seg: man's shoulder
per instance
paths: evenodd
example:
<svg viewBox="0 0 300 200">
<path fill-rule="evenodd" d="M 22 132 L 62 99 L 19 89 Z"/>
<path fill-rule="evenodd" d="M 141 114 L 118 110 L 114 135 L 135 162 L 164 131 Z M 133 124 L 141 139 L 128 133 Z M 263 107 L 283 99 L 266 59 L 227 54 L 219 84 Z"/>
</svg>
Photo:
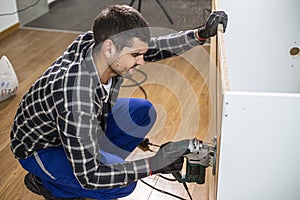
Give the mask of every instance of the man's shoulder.
<svg viewBox="0 0 300 200">
<path fill-rule="evenodd" d="M 77 36 L 77 38 L 69 45 L 64 53 L 65 54 L 71 52 L 81 52 L 84 48 L 88 47 L 94 43 L 94 41 L 93 32 L 89 31 L 84 33 L 83 33 Z"/>
<path fill-rule="evenodd" d="M 94 44 L 94 40 L 93 33 L 90 31 L 89 31 L 79 35 L 67 48 L 62 55 L 58 58 L 54 64 L 54 65 L 58 65 L 64 67 L 68 67 L 80 65 L 80 64 L 85 57 L 86 55 L 87 50 Z"/>
<path fill-rule="evenodd" d="M 82 33 L 79 35 L 78 36 L 75 40 L 74 42 L 82 42 L 80 43 L 85 42 L 94 42 L 94 36 L 92 31 L 89 31 Z"/>
</svg>

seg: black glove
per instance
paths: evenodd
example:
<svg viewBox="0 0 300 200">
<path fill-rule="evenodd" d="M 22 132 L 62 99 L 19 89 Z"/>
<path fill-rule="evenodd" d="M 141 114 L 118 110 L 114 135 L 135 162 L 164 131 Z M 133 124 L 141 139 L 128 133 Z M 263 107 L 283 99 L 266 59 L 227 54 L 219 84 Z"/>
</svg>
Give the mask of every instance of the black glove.
<svg viewBox="0 0 300 200">
<path fill-rule="evenodd" d="M 211 13 L 204 26 L 198 29 L 198 34 L 200 38 L 205 39 L 212 37 L 216 35 L 218 30 L 218 25 L 221 24 L 223 25 L 223 32 L 225 32 L 227 25 L 228 18 L 227 14 L 223 11 L 215 11 Z"/>
<path fill-rule="evenodd" d="M 190 143 L 190 140 L 181 140 L 183 141 L 175 142 L 168 142 L 162 145 L 161 146 L 159 150 L 154 156 L 149 158 L 149 162 L 150 168 L 153 174 L 158 173 L 170 173 L 177 172 L 181 170 L 184 162 L 183 155 L 187 154 L 190 152 L 188 148 Z"/>
</svg>

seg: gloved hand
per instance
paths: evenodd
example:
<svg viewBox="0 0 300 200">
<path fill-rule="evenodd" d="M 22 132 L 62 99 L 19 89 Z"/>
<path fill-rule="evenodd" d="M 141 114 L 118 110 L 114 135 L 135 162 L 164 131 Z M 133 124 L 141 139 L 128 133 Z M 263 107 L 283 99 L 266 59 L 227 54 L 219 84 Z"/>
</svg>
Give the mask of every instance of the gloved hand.
<svg viewBox="0 0 300 200">
<path fill-rule="evenodd" d="M 200 38 L 204 40 L 208 38 L 212 37 L 216 35 L 218 30 L 218 25 L 221 24 L 223 25 L 223 32 L 225 32 L 227 25 L 228 18 L 227 14 L 223 11 L 213 11 L 210 15 L 206 22 L 204 26 L 199 28 L 198 30 L 198 34 Z"/>
<path fill-rule="evenodd" d="M 181 170 L 184 162 L 183 155 L 187 154 L 190 152 L 188 147 L 191 141 L 191 140 L 181 140 L 183 141 L 173 142 L 168 142 L 162 145 L 161 146 L 159 150 L 154 156 L 149 158 L 149 162 L 150 168 L 153 174 L 158 173 L 171 173 L 176 172 Z"/>
</svg>

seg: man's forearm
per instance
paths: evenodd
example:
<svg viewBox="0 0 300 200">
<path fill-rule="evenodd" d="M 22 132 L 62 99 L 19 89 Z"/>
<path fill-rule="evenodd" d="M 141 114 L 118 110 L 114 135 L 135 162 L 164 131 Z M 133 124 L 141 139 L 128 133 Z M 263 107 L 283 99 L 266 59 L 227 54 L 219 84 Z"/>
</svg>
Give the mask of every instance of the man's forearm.
<svg viewBox="0 0 300 200">
<path fill-rule="evenodd" d="M 151 38 L 149 45 L 149 49 L 145 55 L 144 56 L 145 61 L 152 62 L 150 61 L 155 61 L 182 54 L 183 53 L 187 51 L 196 46 L 201 45 L 205 43 L 205 41 L 202 41 L 198 40 L 197 35 L 197 30 L 190 30 L 188 31 L 184 31 L 167 35 L 163 36 L 155 37 Z"/>
<path fill-rule="evenodd" d="M 101 189 L 106 188 L 121 187 L 145 177 L 151 175 L 149 164 L 147 159 L 140 159 L 140 160 L 124 162 L 125 163 L 107 164 L 99 164 L 96 170 L 86 174 L 80 173 L 82 172 L 77 172 L 77 177 L 82 187 L 88 189 Z M 81 171 L 80 169 L 77 170 Z"/>
</svg>

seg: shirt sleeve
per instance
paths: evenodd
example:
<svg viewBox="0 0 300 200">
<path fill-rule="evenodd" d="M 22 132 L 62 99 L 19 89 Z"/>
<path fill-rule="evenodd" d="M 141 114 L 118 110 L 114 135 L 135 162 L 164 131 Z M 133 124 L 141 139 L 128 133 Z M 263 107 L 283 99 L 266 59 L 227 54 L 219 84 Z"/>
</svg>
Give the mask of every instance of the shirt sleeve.
<svg viewBox="0 0 300 200">
<path fill-rule="evenodd" d="M 205 43 L 205 41 L 199 41 L 196 36 L 196 34 L 197 30 L 190 30 L 186 31 L 183 31 L 162 36 L 156 37 L 151 37 L 148 50 L 144 56 L 145 61 L 151 62 L 159 60 L 178 55 L 187 51 L 196 46 L 201 45 Z"/>
<path fill-rule="evenodd" d="M 62 108 L 58 109 L 57 124 L 61 140 L 68 159 L 72 167 L 75 176 L 83 188 L 90 189 L 110 188 L 114 187 L 127 185 L 129 183 L 150 175 L 150 170 L 148 160 L 144 159 L 128 162 L 113 164 L 104 164 L 99 161 L 100 155 L 100 150 L 99 141 L 103 132 L 101 128 L 99 120 L 97 118 L 98 114 L 101 114 L 101 107 L 97 109 L 95 105 L 95 99 L 97 96 L 95 93 L 95 84 L 89 73 L 80 69 L 83 67 L 74 67 L 67 72 L 62 83 L 61 101 L 64 101 Z"/>
</svg>

